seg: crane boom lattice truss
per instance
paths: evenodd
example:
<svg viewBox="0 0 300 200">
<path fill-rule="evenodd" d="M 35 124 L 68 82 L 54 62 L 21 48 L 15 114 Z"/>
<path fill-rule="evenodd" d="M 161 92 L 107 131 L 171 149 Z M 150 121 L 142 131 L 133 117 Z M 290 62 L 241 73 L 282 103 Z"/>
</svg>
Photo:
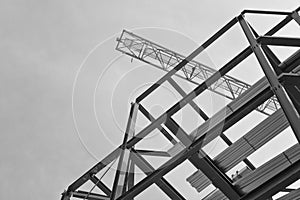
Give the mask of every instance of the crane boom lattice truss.
<svg viewBox="0 0 300 200">
<path fill-rule="evenodd" d="M 283 61 L 280 61 L 269 47 L 271 45 L 293 47 L 300 47 L 300 37 L 284 37 L 274 36 L 277 32 L 293 20 L 300 25 L 299 8 L 292 12 L 245 10 L 238 16 L 234 18 L 192 53 L 186 57 L 125 30 L 118 40 L 117 50 L 168 72 L 154 84 L 141 94 L 131 106 L 126 130 L 124 136 L 123 143 L 70 185 L 62 195 L 62 200 L 67 200 L 71 198 L 108 200 L 133 199 L 154 183 L 171 199 L 185 199 L 184 195 L 177 191 L 169 181 L 164 178 L 165 175 L 187 160 L 198 170 L 186 179 L 198 191 L 202 191 L 212 184 L 216 189 L 203 199 L 228 199 L 237 200 L 272 199 L 273 195 L 281 191 L 290 192 L 279 199 L 292 199 L 299 194 L 299 189 L 291 191 L 286 187 L 300 179 L 300 115 L 300 79 L 299 75 L 300 67 L 300 49 Z M 193 59 L 202 52 L 236 24 L 240 25 L 250 45 L 217 71 Z M 259 167 L 254 166 L 247 158 L 265 144 L 289 126 L 299 142 Z M 170 83 L 178 93 L 182 95 L 182 99 L 173 105 L 156 119 L 142 104 L 143 100 L 166 82 Z M 253 52 L 265 76 L 252 86 L 226 74 L 245 59 Z M 224 132 L 255 109 L 269 116 L 233 143 L 225 136 Z M 233 100 L 210 118 L 193 100 L 207 89 Z M 277 24 L 263 36 L 259 36 L 246 20 L 246 14 L 277 15 L 282 15 L 286 17 Z M 196 129 L 188 133 L 172 117 L 188 104 L 205 120 Z M 159 130 L 162 135 L 168 139 L 172 146 L 168 151 L 160 151 L 137 149 L 136 145 L 155 129 Z M 207 155 L 203 148 L 218 136 L 224 140 L 228 147 L 213 158 Z M 99 177 L 98 173 L 117 160 L 118 165 L 111 188 L 107 186 Z M 173 76 L 178 76 L 198 85 L 192 92 L 186 93 L 174 79 Z M 135 133 L 136 122 L 138 114 L 143 114 L 151 123 L 147 125 L 139 132 Z M 225 173 L 240 163 L 244 162 L 248 167 L 239 174 L 231 178 Z M 145 157 L 147 156 L 156 156 L 169 158 L 160 167 L 154 167 Z M 102 194 L 79 190 L 86 182 L 91 182 L 102 191 Z M 135 179 L 135 168 L 139 168 L 147 176 L 137 183 Z"/>
<path fill-rule="evenodd" d="M 176 66 L 185 59 L 185 56 L 154 43 L 148 40 L 128 31 L 124 30 L 120 38 L 117 39 L 118 43 L 116 50 L 126 54 L 132 57 L 140 60 L 148 64 L 150 64 L 163 70 L 168 72 Z M 210 87 L 208 89 L 218 94 L 226 97 L 232 100 L 236 98 L 252 86 L 229 75 L 224 75 Z M 192 60 L 180 69 L 181 72 L 174 74 L 177 76 L 187 80 L 193 83 L 198 85 L 214 74 L 217 70 L 210 67 L 194 60 Z M 257 110 L 266 114 L 272 113 L 280 108 L 280 106 L 275 96 L 266 102 L 258 107 Z"/>
</svg>

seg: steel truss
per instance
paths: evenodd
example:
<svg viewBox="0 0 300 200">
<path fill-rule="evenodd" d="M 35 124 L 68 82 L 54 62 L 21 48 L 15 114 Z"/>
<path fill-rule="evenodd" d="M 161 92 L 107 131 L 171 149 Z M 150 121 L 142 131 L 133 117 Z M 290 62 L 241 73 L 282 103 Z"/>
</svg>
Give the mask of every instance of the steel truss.
<svg viewBox="0 0 300 200">
<path fill-rule="evenodd" d="M 213 184 L 217 189 L 203 199 L 232 199 L 236 200 L 257 199 L 268 199 L 278 192 L 283 190 L 288 191 L 286 187 L 300 178 L 300 121 L 299 116 L 300 112 L 300 78 L 298 73 L 300 64 L 300 49 L 284 61 L 280 61 L 268 46 L 271 45 L 300 47 L 300 38 L 292 38 L 272 36 L 292 20 L 295 20 L 300 26 L 299 8 L 292 12 L 245 10 L 238 16 L 234 18 L 187 57 L 181 55 L 125 30 L 118 40 L 117 50 L 169 72 L 141 94 L 131 106 L 126 130 L 123 143 L 70 185 L 62 195 L 62 200 L 67 200 L 73 197 L 85 199 L 119 199 L 132 199 L 154 183 L 172 199 L 186 199 L 163 177 L 187 159 L 198 171 L 186 180 L 192 184 L 196 184 L 199 190 L 206 188 L 209 184 Z M 192 60 L 236 24 L 240 25 L 250 45 L 217 71 L 207 66 Z M 299 143 L 257 168 L 246 158 L 290 125 Z M 143 100 L 165 82 L 169 83 L 183 98 L 156 119 L 149 112 L 142 104 Z M 252 86 L 226 74 L 251 54 L 253 52 L 266 76 Z M 225 131 L 255 109 L 270 116 L 239 139 L 233 143 L 224 135 Z M 194 102 L 195 98 L 207 89 L 233 100 L 219 112 L 210 117 Z M 286 17 L 264 35 L 260 37 L 245 19 L 245 14 L 284 15 Z M 190 133 L 186 133 L 172 117 L 172 116 L 188 104 L 206 121 Z M 156 128 L 174 145 L 169 152 L 140 149 L 136 149 L 135 145 L 142 140 Z M 229 147 L 212 159 L 201 149 L 219 135 Z M 118 160 L 118 168 L 115 175 L 112 188 L 108 187 L 97 177 L 98 173 L 115 160 Z M 229 178 L 225 173 L 241 161 L 247 165 L 250 171 L 248 175 L 235 181 Z M 177 83 L 172 76 L 179 76 L 198 85 L 194 90 L 187 94 Z M 143 156 L 162 156 L 170 159 L 158 168 L 153 167 Z M 139 132 L 135 134 L 135 123 L 138 113 L 143 114 L 151 123 L 145 127 Z M 90 181 L 105 194 L 100 194 L 79 190 L 80 186 Z M 135 166 L 145 173 L 146 177 L 137 183 L 135 181 L 134 172 Z M 286 200 L 300 191 L 298 190 L 286 195 Z"/>
</svg>

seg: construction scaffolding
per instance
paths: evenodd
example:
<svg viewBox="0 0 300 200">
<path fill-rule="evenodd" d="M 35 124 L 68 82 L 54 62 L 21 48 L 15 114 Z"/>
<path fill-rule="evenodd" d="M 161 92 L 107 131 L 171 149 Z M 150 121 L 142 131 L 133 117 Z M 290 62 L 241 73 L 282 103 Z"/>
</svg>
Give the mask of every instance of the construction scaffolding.
<svg viewBox="0 0 300 200">
<path fill-rule="evenodd" d="M 122 144 L 71 184 L 62 195 L 62 200 L 67 200 L 71 198 L 109 200 L 133 199 L 154 183 L 171 199 L 187 199 L 178 191 L 163 177 L 185 161 L 189 161 L 197 170 L 186 179 L 199 193 L 212 184 L 216 189 L 202 199 L 221 200 L 225 199 L 236 200 L 272 199 L 272 196 L 281 191 L 289 192 L 279 200 L 296 199 L 299 195 L 299 189 L 291 190 L 286 188 L 300 178 L 300 77 L 300 53 L 299 49 L 282 62 L 268 46 L 300 47 L 300 37 L 281 37 L 273 35 L 293 20 L 300 25 L 299 7 L 293 12 L 245 10 L 239 15 L 235 17 L 188 56 L 186 57 L 128 31 L 124 30 L 117 40 L 117 50 L 143 62 L 168 72 L 145 91 L 132 103 Z M 250 45 L 217 71 L 193 59 L 202 52 L 230 29 L 239 23 Z M 257 168 L 250 162 L 248 157 L 288 127 L 289 126 L 299 142 Z M 183 98 L 173 105 L 156 119 L 142 104 L 144 100 L 165 83 L 169 83 Z M 265 75 L 252 86 L 229 75 L 229 71 L 236 67 L 253 53 Z M 266 114 L 267 118 L 233 142 L 223 133 L 254 110 Z M 230 103 L 210 117 L 202 110 L 200 105 L 195 102 L 195 98 L 205 91 L 206 89 L 230 99 Z M 171 117 L 189 104 L 205 121 L 189 134 Z M 263 36 L 259 36 L 246 19 L 246 14 L 265 15 L 281 15 L 285 17 Z M 156 128 L 173 145 L 168 151 L 138 149 L 134 147 Z M 213 159 L 202 149 L 219 136 L 229 146 Z M 97 175 L 114 162 L 118 163 L 112 187 L 107 186 Z M 191 92 L 186 93 L 175 79 L 175 75 L 197 85 Z M 156 168 L 147 161 L 144 155 L 169 158 L 164 164 Z M 138 113 L 144 115 L 151 123 L 136 133 L 136 122 Z M 102 194 L 79 190 L 86 182 L 91 182 L 104 193 Z M 230 178 L 226 173 L 241 162 L 245 164 L 245 168 Z M 134 179 L 136 167 L 145 173 L 145 178 L 138 182 Z"/>
</svg>

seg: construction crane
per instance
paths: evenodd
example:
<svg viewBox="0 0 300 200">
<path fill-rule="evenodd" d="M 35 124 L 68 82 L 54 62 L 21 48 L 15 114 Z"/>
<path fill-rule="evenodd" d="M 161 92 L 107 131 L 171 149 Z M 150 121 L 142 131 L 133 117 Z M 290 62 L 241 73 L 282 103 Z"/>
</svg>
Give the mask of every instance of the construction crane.
<svg viewBox="0 0 300 200">
<path fill-rule="evenodd" d="M 139 60 L 163 70 L 168 72 L 176 66 L 185 59 L 185 56 L 171 50 L 126 30 L 123 30 L 120 38 L 117 38 L 118 43 L 115 49 L 131 57 Z M 252 86 L 229 75 L 224 75 L 210 87 L 208 89 L 214 92 L 231 100 L 236 98 Z M 217 70 L 210 67 L 194 60 L 191 61 L 181 68 L 181 70 L 177 73 L 175 75 L 188 81 L 194 84 L 198 85 L 214 74 Z M 256 109 L 265 114 L 269 115 L 280 108 L 280 106 L 275 96 L 274 96 L 265 102 Z"/>
<path fill-rule="evenodd" d="M 197 170 L 186 179 L 199 193 L 212 184 L 216 188 L 204 197 L 205 200 L 222 200 L 226 199 L 235 200 L 270 199 L 281 190 L 288 193 L 279 199 L 286 200 L 297 199 L 300 195 L 300 189 L 290 190 L 288 186 L 300 179 L 300 102 L 300 49 L 283 61 L 279 60 L 269 46 L 300 47 L 300 37 L 280 37 L 275 34 L 293 20 L 300 26 L 299 8 L 291 12 L 273 11 L 245 10 L 229 22 L 189 55 L 185 57 L 127 31 L 124 31 L 118 41 L 117 50 L 168 72 L 139 96 L 131 105 L 126 129 L 122 144 L 71 184 L 62 195 L 62 200 L 68 200 L 72 198 L 110 200 L 132 199 L 155 183 L 170 199 L 181 200 L 185 198 L 164 176 L 186 161 L 190 162 Z M 217 71 L 203 64 L 197 62 L 193 59 L 202 52 L 236 24 L 240 25 L 250 45 L 242 51 Z M 288 127 L 290 127 L 296 138 L 297 143 L 258 167 L 253 165 L 247 158 Z M 156 119 L 143 105 L 143 101 L 166 81 L 183 97 Z M 238 65 L 253 52 L 265 76 L 251 86 L 226 74 Z M 210 118 L 193 100 L 207 89 L 233 100 Z M 232 142 L 223 133 L 255 109 L 269 116 L 246 133 L 241 133 L 240 138 Z M 264 35 L 260 37 L 245 18 L 247 14 L 266 15 L 281 15 L 285 17 Z M 172 117 L 189 104 L 205 121 L 188 134 Z M 173 145 L 166 151 L 139 149 L 135 146 L 142 141 L 155 129 L 159 130 L 162 135 Z M 212 159 L 203 149 L 217 137 L 221 137 L 229 146 Z M 175 75 L 197 84 L 196 88 L 187 94 L 174 79 Z M 107 186 L 102 179 L 114 163 L 118 163 L 112 186 Z M 169 158 L 162 165 L 154 168 L 146 158 L 145 155 Z M 143 115 L 151 122 L 136 133 L 136 123 L 138 114 Z M 226 172 L 238 165 L 242 161 L 246 166 L 231 177 L 227 176 Z M 135 179 L 135 171 L 137 167 L 146 175 L 138 183 Z M 80 189 L 87 181 L 95 184 L 88 192 Z M 92 191 L 96 187 L 101 190 L 101 194 Z M 225 94 L 219 91 L 226 90 Z"/>
</svg>

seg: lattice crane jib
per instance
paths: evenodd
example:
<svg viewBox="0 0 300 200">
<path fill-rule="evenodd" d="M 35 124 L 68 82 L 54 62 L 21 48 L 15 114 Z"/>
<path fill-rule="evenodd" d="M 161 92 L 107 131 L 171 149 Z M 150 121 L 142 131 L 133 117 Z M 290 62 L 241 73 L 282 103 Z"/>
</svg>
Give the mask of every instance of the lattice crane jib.
<svg viewBox="0 0 300 200">
<path fill-rule="evenodd" d="M 286 187 L 300 179 L 300 121 L 299 117 L 300 106 L 299 102 L 300 92 L 300 49 L 281 62 L 269 46 L 300 47 L 300 37 L 280 37 L 274 35 L 291 21 L 295 21 L 300 26 L 299 8 L 291 12 L 248 10 L 244 10 L 239 16 L 235 17 L 187 57 L 125 30 L 117 40 L 117 50 L 141 61 L 168 72 L 139 96 L 131 105 L 127 126 L 124 136 L 123 143 L 70 185 L 62 195 L 62 200 L 67 200 L 71 198 L 92 199 L 132 199 L 155 183 L 170 199 L 185 199 L 184 195 L 179 192 L 164 176 L 187 160 L 198 170 L 186 179 L 199 192 L 205 190 L 210 184 L 216 188 L 203 199 L 238 199 L 242 200 L 251 199 L 271 199 L 273 195 L 281 191 L 289 191 L 282 199 L 290 199 L 299 193 L 299 189 L 291 191 Z M 217 71 L 193 59 L 197 56 L 235 25 L 241 27 L 250 45 Z M 257 167 L 249 161 L 248 157 L 289 126 L 298 140 L 296 144 L 262 165 Z M 156 119 L 143 104 L 144 100 L 164 83 L 169 83 L 183 98 L 173 105 Z M 228 72 L 238 65 L 253 52 L 265 76 L 253 85 L 248 84 L 229 75 Z M 237 140 L 233 142 L 223 133 L 255 109 L 267 115 L 265 119 Z M 194 100 L 207 89 L 232 101 L 213 116 L 209 117 Z M 259 36 L 246 19 L 247 14 L 266 15 L 281 15 L 285 18 L 270 29 L 265 35 Z M 188 133 L 174 120 L 173 116 L 188 104 L 203 118 L 203 122 L 194 130 Z M 167 139 L 172 147 L 167 151 L 137 149 L 136 145 L 147 137 L 154 130 L 159 130 L 160 134 Z M 202 148 L 220 136 L 228 147 L 212 159 Z M 99 172 L 106 173 L 105 168 L 117 162 L 117 168 L 113 181 L 112 187 L 107 186 L 99 176 Z M 174 79 L 175 75 L 195 84 L 196 88 L 187 94 Z M 144 115 L 150 123 L 136 133 L 136 121 L 138 113 Z M 161 166 L 155 167 L 144 156 L 164 157 L 168 159 Z M 87 182 L 92 182 L 102 193 L 79 190 Z M 247 166 L 231 177 L 225 173 L 241 162 Z M 145 178 L 137 182 L 135 178 L 135 171 L 137 167 L 145 174 Z"/>
</svg>

